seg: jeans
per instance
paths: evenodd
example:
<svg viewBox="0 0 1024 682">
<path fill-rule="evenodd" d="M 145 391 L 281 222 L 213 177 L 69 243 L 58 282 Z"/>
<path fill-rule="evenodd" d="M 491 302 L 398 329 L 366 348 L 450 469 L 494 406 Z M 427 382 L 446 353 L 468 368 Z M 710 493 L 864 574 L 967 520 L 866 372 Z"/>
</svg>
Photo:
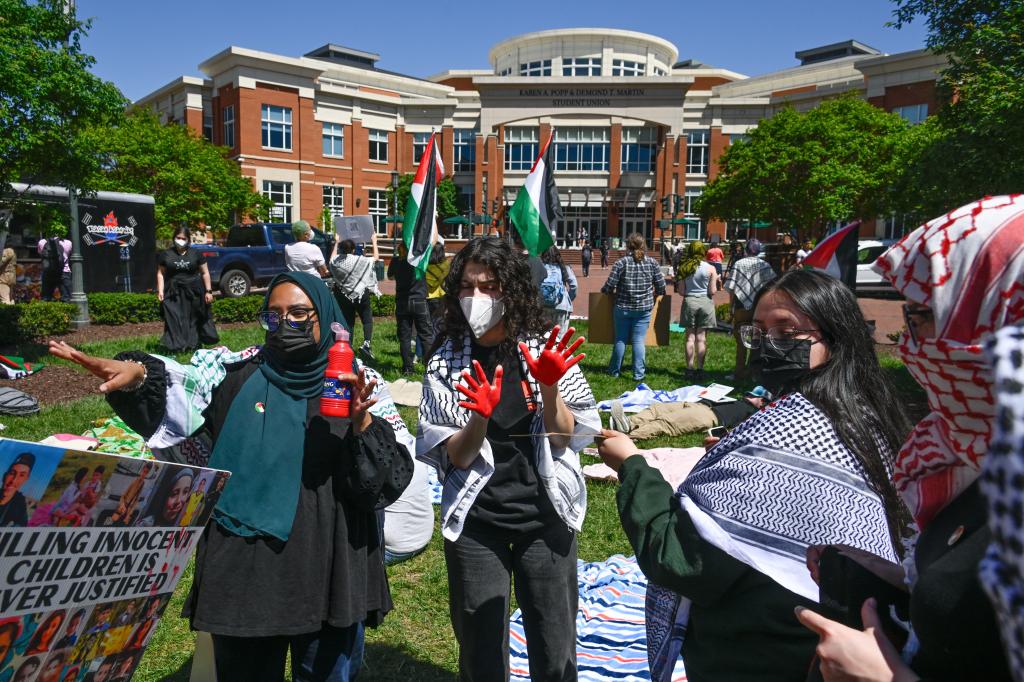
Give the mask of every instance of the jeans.
<svg viewBox="0 0 1024 682">
<path fill-rule="evenodd" d="M 345 628 L 338 628 L 325 624 L 319 632 L 290 636 L 243 637 L 212 635 L 218 682 L 278 682 L 283 679 L 286 655 L 290 647 L 292 658 L 292 679 L 296 682 L 351 682 L 355 680 L 361 666 L 364 652 L 364 627 L 361 622 Z"/>
<path fill-rule="evenodd" d="M 506 682 L 509 677 L 509 614 L 512 576 L 517 600 L 523 614 L 531 680 L 549 682 L 577 679 L 576 656 L 576 617 L 578 606 L 578 588 L 576 570 L 577 547 L 575 534 L 559 521 L 538 531 L 526 534 L 497 530 L 486 532 L 468 528 L 456 541 L 444 541 L 450 594 L 449 602 L 452 624 L 459 647 L 459 680 L 467 682 Z"/>
<path fill-rule="evenodd" d="M 615 342 L 613 348 L 608 372 L 615 376 L 619 374 L 625 351 L 626 340 L 631 340 L 633 352 L 633 378 L 638 381 L 644 378 L 646 369 L 645 362 L 645 340 L 648 326 L 651 318 L 652 310 L 642 311 L 626 310 L 615 305 L 614 312 Z"/>
<path fill-rule="evenodd" d="M 62 303 L 70 300 L 71 272 L 62 272 L 60 273 L 44 273 L 42 277 L 40 294 L 43 301 L 51 301 L 55 300 L 53 294 L 56 288 L 59 292 Z"/>
<path fill-rule="evenodd" d="M 343 317 L 350 330 L 353 334 L 357 314 L 363 325 L 363 338 L 366 343 L 371 342 L 373 332 L 372 295 L 369 291 L 365 291 L 359 302 L 354 303 L 342 294 L 335 295 Z"/>
<path fill-rule="evenodd" d="M 400 349 L 403 371 L 412 371 L 414 364 L 414 354 L 412 348 L 413 330 L 414 326 L 418 342 L 421 346 L 424 354 L 428 352 L 433 340 L 433 324 L 430 317 L 426 300 L 413 300 L 398 303 L 399 309 L 396 313 Z"/>
</svg>

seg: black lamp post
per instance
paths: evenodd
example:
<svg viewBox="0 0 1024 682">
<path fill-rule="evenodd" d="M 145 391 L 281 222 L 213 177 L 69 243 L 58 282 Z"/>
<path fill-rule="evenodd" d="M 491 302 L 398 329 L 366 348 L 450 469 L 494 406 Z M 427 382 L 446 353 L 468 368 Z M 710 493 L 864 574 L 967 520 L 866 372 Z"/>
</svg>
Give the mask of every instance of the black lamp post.
<svg viewBox="0 0 1024 682">
<path fill-rule="evenodd" d="M 398 200 L 397 193 L 400 181 L 400 175 L 397 170 L 393 170 L 390 175 L 392 191 L 392 213 L 390 217 L 393 222 L 392 227 L 392 258 L 396 257 L 397 253 L 397 234 Z"/>
</svg>

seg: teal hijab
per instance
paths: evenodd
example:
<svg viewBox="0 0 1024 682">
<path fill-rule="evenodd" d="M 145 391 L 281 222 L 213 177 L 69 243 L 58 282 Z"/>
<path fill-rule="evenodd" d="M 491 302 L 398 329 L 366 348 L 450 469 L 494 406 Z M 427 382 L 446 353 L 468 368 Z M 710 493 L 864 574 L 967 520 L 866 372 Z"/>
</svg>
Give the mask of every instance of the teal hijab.
<svg viewBox="0 0 1024 682">
<path fill-rule="evenodd" d="M 262 309 L 267 310 L 271 293 L 278 284 L 289 282 L 298 286 L 306 293 L 316 310 L 320 333 L 317 357 L 308 363 L 300 365 L 285 364 L 264 348 L 259 369 L 248 378 L 234 398 L 210 458 L 209 466 L 230 471 L 232 476 L 214 511 L 214 520 L 231 533 L 241 536 L 267 536 L 287 541 L 293 524 L 300 492 L 308 400 L 321 394 L 328 351 L 335 341 L 330 324 L 336 322 L 347 327 L 334 298 L 322 279 L 306 273 L 290 272 L 275 277 L 269 285 Z"/>
</svg>

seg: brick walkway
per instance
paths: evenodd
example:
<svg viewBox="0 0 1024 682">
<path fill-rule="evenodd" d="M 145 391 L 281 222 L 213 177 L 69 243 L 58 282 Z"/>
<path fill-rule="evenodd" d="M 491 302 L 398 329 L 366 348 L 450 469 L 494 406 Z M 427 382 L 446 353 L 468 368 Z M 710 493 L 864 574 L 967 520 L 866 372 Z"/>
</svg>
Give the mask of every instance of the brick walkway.
<svg viewBox="0 0 1024 682">
<path fill-rule="evenodd" d="M 859 302 L 866 319 L 875 321 L 876 327 L 875 339 L 877 343 L 892 344 L 886 334 L 901 331 L 904 326 L 901 309 L 902 299 L 865 298 L 861 297 Z M 599 265 L 590 269 L 589 277 L 583 277 L 581 268 L 577 265 L 573 268 L 579 283 L 579 289 L 573 314 L 586 317 L 589 311 L 589 294 L 600 290 L 607 278 L 610 268 L 602 269 Z M 682 296 L 673 293 L 672 320 L 678 321 L 682 304 Z M 394 294 L 394 281 L 388 280 L 379 284 L 383 293 Z M 714 301 L 716 305 L 730 302 L 727 292 L 721 291 L 716 294 Z M 668 292 L 672 293 L 670 283 Z"/>
</svg>

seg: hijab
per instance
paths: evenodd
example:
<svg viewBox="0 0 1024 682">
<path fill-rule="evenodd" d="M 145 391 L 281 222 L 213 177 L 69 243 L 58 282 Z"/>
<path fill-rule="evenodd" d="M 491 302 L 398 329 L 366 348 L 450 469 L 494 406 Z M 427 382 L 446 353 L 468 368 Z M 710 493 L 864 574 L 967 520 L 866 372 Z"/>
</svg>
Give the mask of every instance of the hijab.
<svg viewBox="0 0 1024 682">
<path fill-rule="evenodd" d="M 233 475 L 221 496 L 214 513 L 215 521 L 228 531 L 241 536 L 270 536 L 285 542 L 289 537 L 298 503 L 309 400 L 321 394 L 328 351 L 335 341 L 330 324 L 337 322 L 347 328 L 334 298 L 321 278 L 302 272 L 288 272 L 276 276 L 270 283 L 261 310 L 267 311 L 272 290 L 279 284 L 289 282 L 299 286 L 307 295 L 316 311 L 320 334 L 316 357 L 306 364 L 290 365 L 263 350 L 259 356 L 261 361 L 258 371 L 253 372 L 233 399 L 210 459 L 209 467 L 231 471 Z"/>
<path fill-rule="evenodd" d="M 878 259 L 873 268 L 892 283 L 895 289 L 909 299 L 932 309 L 935 322 L 935 337 L 914 342 L 907 331 L 902 336 L 898 348 L 906 367 L 927 393 L 930 413 L 917 424 L 896 459 L 893 481 L 922 530 L 938 513 L 978 478 L 982 458 L 989 446 L 994 411 L 990 371 L 983 357 L 983 339 L 996 329 L 1024 320 L 1024 195 L 986 197 L 921 225 Z"/>
<path fill-rule="evenodd" d="M 677 274 L 680 279 L 685 279 L 695 274 L 706 254 L 706 247 L 702 241 L 693 241 L 687 245 L 685 254 L 679 265 Z"/>
</svg>

